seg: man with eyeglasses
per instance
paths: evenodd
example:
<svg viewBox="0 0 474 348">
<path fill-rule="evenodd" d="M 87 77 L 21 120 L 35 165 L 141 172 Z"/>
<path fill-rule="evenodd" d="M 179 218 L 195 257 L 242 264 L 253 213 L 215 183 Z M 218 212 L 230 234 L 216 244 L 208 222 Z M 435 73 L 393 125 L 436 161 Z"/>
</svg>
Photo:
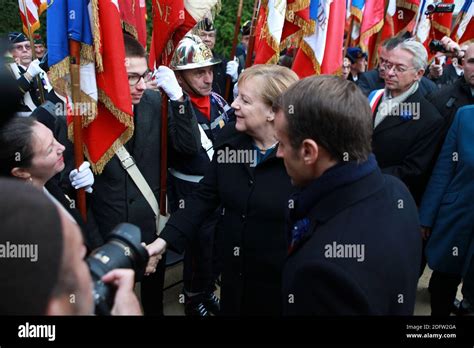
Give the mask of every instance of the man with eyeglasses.
<svg viewBox="0 0 474 348">
<path fill-rule="evenodd" d="M 13 32 L 9 34 L 9 39 L 11 43 L 11 54 L 16 63 L 11 63 L 7 65 L 12 74 L 16 78 L 18 87 L 23 97 L 22 103 L 16 115 L 23 116 L 30 116 L 32 111 L 42 103 L 41 94 L 46 98 L 46 94 L 52 90 L 47 75 L 40 66 L 39 60 L 32 60 L 32 49 L 31 44 L 27 37 L 22 33 Z M 37 77 L 38 75 L 42 86 L 39 86 Z"/>
<path fill-rule="evenodd" d="M 373 148 L 377 161 L 383 172 L 398 177 L 407 185 L 417 204 L 419 204 L 431 172 L 437 147 L 440 142 L 440 136 L 443 120 L 437 109 L 420 94 L 419 82 L 424 73 L 427 60 L 427 52 L 423 45 L 413 40 L 406 40 L 388 52 L 386 61 L 384 65 L 385 81 L 385 88 L 371 93 L 369 97 L 370 103 L 372 109 L 374 130 L 372 141 Z"/>
<path fill-rule="evenodd" d="M 136 166 L 159 202 L 160 187 L 161 129 L 161 97 L 159 93 L 146 88 L 146 82 L 150 79 L 145 48 L 134 38 L 125 33 L 124 37 L 126 64 L 129 86 L 129 92 L 132 100 L 134 119 L 134 132 L 132 137 L 124 146 L 133 158 Z M 156 239 L 156 228 L 154 212 L 141 191 L 134 182 L 116 154 L 106 165 L 102 173 L 95 177 L 94 191 L 91 197 L 91 208 L 100 233 L 105 240 L 113 227 L 122 222 L 127 222 L 137 225 L 142 230 L 142 241 L 147 244 Z M 199 133 L 196 120 L 187 110 L 191 109 L 190 98 L 183 94 L 172 70 L 163 66 L 158 69 L 157 76 L 158 86 L 162 88 L 169 98 L 168 132 L 169 136 L 168 147 L 176 153 L 191 156 L 198 152 L 199 140 Z M 157 265 L 156 271 L 142 278 L 140 289 L 141 300 L 145 315 L 163 315 L 163 291 L 165 260 Z"/>
<path fill-rule="evenodd" d="M 368 96 L 372 91 L 385 88 L 385 69 L 384 65 L 387 59 L 388 52 L 390 51 L 400 44 L 405 39 L 397 37 L 393 37 L 383 42 L 381 46 L 378 49 L 379 63 L 377 68 L 360 74 L 356 83 L 363 93 Z M 419 90 L 422 96 L 425 96 L 430 93 L 437 90 L 437 87 L 435 83 L 424 76 L 420 79 Z"/>
</svg>

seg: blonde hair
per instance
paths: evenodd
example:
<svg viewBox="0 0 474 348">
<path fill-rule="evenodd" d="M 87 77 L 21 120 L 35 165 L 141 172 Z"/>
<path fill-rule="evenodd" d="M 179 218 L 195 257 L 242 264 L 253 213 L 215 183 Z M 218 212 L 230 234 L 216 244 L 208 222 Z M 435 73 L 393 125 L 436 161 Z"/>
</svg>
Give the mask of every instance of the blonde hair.
<svg viewBox="0 0 474 348">
<path fill-rule="evenodd" d="M 267 65 L 261 64 L 259 65 L 254 65 L 244 70 L 240 76 L 238 82 L 239 86 L 243 82 L 256 77 L 262 77 L 260 88 L 259 87 L 260 95 L 266 105 L 271 106 L 286 89 L 294 83 L 300 80 L 295 72 L 286 67 L 275 65 Z"/>
</svg>

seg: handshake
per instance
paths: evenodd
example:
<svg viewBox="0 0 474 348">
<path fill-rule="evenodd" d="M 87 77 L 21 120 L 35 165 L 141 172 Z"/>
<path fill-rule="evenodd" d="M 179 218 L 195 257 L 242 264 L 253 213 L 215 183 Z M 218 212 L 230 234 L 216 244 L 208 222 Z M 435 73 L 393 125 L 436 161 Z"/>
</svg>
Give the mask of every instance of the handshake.
<svg viewBox="0 0 474 348">
<path fill-rule="evenodd" d="M 161 260 L 163 254 L 165 253 L 167 244 L 166 241 L 161 238 L 157 238 L 155 241 L 145 246 L 149 254 L 149 260 L 145 271 L 145 275 L 148 275 L 155 272 L 159 261 Z"/>
</svg>

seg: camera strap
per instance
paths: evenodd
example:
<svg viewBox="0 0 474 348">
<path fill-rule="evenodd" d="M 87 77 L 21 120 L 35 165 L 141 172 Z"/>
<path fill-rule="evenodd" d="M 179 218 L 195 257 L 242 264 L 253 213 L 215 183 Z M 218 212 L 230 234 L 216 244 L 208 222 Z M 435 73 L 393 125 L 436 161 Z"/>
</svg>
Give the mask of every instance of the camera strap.
<svg viewBox="0 0 474 348">
<path fill-rule="evenodd" d="M 159 205 L 157 200 L 152 190 L 149 185 L 146 181 L 136 164 L 134 159 L 126 149 L 123 145 L 116 150 L 116 154 L 120 160 L 122 166 L 127 172 L 142 194 L 154 212 L 155 218 L 156 230 L 156 234 L 159 235 L 166 224 L 169 218 L 169 213 L 165 216 L 160 214 Z"/>
</svg>

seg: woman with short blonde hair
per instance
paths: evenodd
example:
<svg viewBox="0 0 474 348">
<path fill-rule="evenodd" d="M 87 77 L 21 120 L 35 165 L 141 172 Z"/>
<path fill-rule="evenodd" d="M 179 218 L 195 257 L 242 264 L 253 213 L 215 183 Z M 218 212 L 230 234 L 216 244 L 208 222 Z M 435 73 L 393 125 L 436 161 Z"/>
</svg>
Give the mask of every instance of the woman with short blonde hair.
<svg viewBox="0 0 474 348">
<path fill-rule="evenodd" d="M 148 246 L 151 255 L 156 255 L 164 251 L 167 245 L 180 253 L 198 230 L 202 221 L 220 205 L 222 206 L 222 215 L 217 227 L 217 235 L 221 235 L 222 243 L 218 243 L 219 253 L 222 257 L 221 302 L 221 315 L 281 315 L 281 277 L 282 269 L 287 253 L 287 243 L 285 229 L 285 211 L 292 188 L 282 159 L 276 157 L 278 146 L 274 125 L 274 112 L 272 105 L 282 92 L 298 80 L 297 74 L 287 68 L 274 65 L 256 65 L 245 70 L 241 75 L 238 82 L 239 94 L 231 106 L 235 109 L 236 121 L 225 126 L 215 144 L 213 161 L 209 170 L 192 196 L 186 200 L 185 207 L 174 214 L 157 240 Z"/>
</svg>

